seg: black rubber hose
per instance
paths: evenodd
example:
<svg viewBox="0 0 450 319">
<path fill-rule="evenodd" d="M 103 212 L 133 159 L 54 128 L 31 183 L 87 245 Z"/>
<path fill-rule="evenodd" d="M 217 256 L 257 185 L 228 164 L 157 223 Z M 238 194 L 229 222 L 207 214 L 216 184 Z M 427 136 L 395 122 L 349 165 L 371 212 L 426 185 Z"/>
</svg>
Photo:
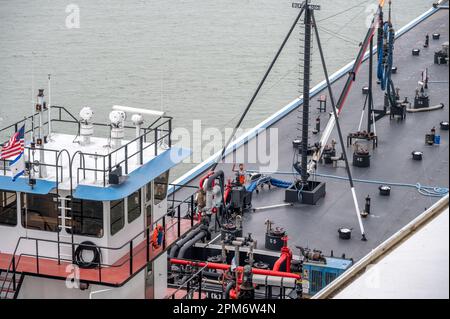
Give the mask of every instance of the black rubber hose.
<svg viewBox="0 0 450 319">
<path fill-rule="evenodd" d="M 179 259 L 183 259 L 185 254 L 187 250 L 188 249 L 207 235 L 207 232 L 203 230 L 200 232 L 193 238 L 187 242 L 180 248 L 177 258 Z"/>
<path fill-rule="evenodd" d="M 220 177 L 221 181 L 224 181 L 224 172 L 221 170 L 219 170 L 209 177 L 208 177 L 206 186 L 206 190 L 211 190 L 212 188 L 212 184 L 214 180 Z M 221 189 L 222 187 L 224 185 L 221 185 Z"/>
<path fill-rule="evenodd" d="M 195 230 L 194 230 L 185 237 L 182 239 L 176 242 L 172 247 L 169 253 L 169 258 L 175 258 L 179 249 L 187 242 L 190 240 L 199 233 L 203 229 L 199 228 Z"/>
<path fill-rule="evenodd" d="M 84 269 L 90 269 L 98 267 L 100 265 L 101 257 L 101 252 L 99 248 L 92 242 L 88 241 L 83 241 L 85 242 L 80 243 L 76 249 L 74 253 L 74 260 L 75 264 Z M 94 256 L 92 260 L 90 261 L 85 261 L 83 258 L 83 251 L 86 251 L 84 250 L 92 251 Z"/>
<path fill-rule="evenodd" d="M 202 276 L 216 279 L 220 278 L 222 275 L 221 273 L 210 271 L 203 271 L 202 274 Z"/>
</svg>

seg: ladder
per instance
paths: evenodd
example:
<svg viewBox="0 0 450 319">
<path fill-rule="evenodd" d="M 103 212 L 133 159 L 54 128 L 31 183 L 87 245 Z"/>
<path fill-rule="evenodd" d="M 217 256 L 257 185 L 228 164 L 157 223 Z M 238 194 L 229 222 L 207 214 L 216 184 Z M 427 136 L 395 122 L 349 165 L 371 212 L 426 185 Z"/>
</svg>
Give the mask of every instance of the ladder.
<svg viewBox="0 0 450 319">
<path fill-rule="evenodd" d="M 59 230 L 57 233 L 58 259 L 58 264 L 61 264 L 61 257 L 66 257 L 62 259 L 74 261 L 74 237 L 72 229 L 72 222 L 69 227 L 68 222 L 70 222 L 74 219 L 70 216 L 67 216 L 67 212 L 72 211 L 72 207 L 67 206 L 72 200 L 71 196 L 66 197 L 62 197 L 58 195 L 58 208 L 62 213 L 58 216 L 59 222 L 58 226 Z M 61 248 L 69 246 L 71 250 L 70 254 L 61 252 Z M 70 233 L 70 235 L 65 235 L 61 234 L 61 230 L 66 230 L 67 233 Z"/>
<path fill-rule="evenodd" d="M 17 298 L 25 276 L 23 273 L 15 272 L 8 272 L 0 270 L 0 283 L 3 283 L 0 286 L 0 299 L 15 299 Z"/>
</svg>

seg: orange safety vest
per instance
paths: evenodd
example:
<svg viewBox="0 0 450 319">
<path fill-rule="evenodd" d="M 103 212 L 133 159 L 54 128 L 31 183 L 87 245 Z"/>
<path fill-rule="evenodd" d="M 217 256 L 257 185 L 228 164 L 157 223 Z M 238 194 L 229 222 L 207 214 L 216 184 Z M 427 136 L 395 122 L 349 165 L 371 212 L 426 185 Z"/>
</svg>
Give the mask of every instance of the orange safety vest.
<svg viewBox="0 0 450 319">
<path fill-rule="evenodd" d="M 163 231 L 162 228 L 162 226 L 158 225 L 154 230 L 152 235 L 151 242 L 153 247 L 155 248 L 159 248 L 160 245 L 159 245 L 158 241 L 159 233 Z"/>
<path fill-rule="evenodd" d="M 245 173 L 241 172 L 239 172 L 239 181 L 241 185 L 244 185 L 245 183 L 246 178 L 245 177 Z"/>
</svg>

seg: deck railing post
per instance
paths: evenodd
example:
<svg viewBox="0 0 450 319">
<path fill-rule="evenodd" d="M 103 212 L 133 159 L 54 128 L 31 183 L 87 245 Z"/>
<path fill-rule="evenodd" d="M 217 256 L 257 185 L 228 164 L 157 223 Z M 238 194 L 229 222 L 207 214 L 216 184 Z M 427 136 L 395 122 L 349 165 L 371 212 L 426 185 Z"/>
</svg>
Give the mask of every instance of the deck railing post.
<svg viewBox="0 0 450 319">
<path fill-rule="evenodd" d="M 190 288 L 191 284 L 190 286 L 190 281 L 188 281 L 187 284 L 186 290 L 187 294 L 186 295 L 186 299 L 190 299 L 190 295 L 191 293 Z"/>
<path fill-rule="evenodd" d="M 191 213 L 191 227 L 195 226 L 194 225 L 194 195 L 191 195 L 190 203 Z"/>
<path fill-rule="evenodd" d="M 154 136 L 154 148 L 155 156 L 159 155 L 158 154 L 158 129 L 156 128 L 153 130 L 155 131 Z"/>
<path fill-rule="evenodd" d="M 201 299 L 202 289 L 202 271 L 200 271 L 199 274 L 199 281 L 198 279 L 199 284 L 198 295 L 198 299 Z"/>
<path fill-rule="evenodd" d="M 60 234 L 58 230 L 57 235 L 57 255 L 58 265 L 62 264 L 61 263 L 60 258 Z"/>
<path fill-rule="evenodd" d="M 181 203 L 177 208 L 177 237 L 178 239 L 181 235 Z"/>
<path fill-rule="evenodd" d="M 13 290 L 16 290 L 16 270 L 15 255 L 13 255 L 12 260 L 12 266 L 13 270 L 12 271 L 13 275 L 12 279 L 13 285 Z"/>
<path fill-rule="evenodd" d="M 164 215 L 162 220 L 163 228 L 164 232 L 163 230 L 163 241 L 162 246 L 163 244 L 163 250 L 167 249 L 166 248 L 166 222 L 165 218 L 166 220 L 166 215 Z"/>
<path fill-rule="evenodd" d="M 72 231 L 72 241 L 71 239 L 72 243 L 71 241 L 72 253 L 72 263 L 75 263 L 75 249 L 74 238 L 73 238 L 74 236 Z"/>
<path fill-rule="evenodd" d="M 36 264 L 37 274 L 39 274 L 39 254 L 38 245 L 38 241 L 36 238 L 35 242 L 36 250 Z"/>
<path fill-rule="evenodd" d="M 148 263 L 150 260 L 150 229 L 148 226 L 146 229 L 146 259 Z"/>
<path fill-rule="evenodd" d="M 143 149 L 143 137 L 142 134 L 139 138 L 140 148 L 139 157 L 140 155 L 139 159 L 140 161 L 140 165 L 143 165 L 143 156 L 144 158 Z"/>
<path fill-rule="evenodd" d="M 126 144 L 125 147 L 125 174 L 128 175 L 128 144 Z"/>
<path fill-rule="evenodd" d="M 133 241 L 131 240 L 129 245 L 130 253 L 129 259 L 130 261 L 129 260 L 130 271 L 130 275 L 134 274 L 133 273 Z"/>
<path fill-rule="evenodd" d="M 172 119 L 169 119 L 168 126 L 169 124 L 169 130 L 168 141 L 169 147 L 172 147 L 171 139 L 172 123 Z"/>
<path fill-rule="evenodd" d="M 105 188 L 106 184 L 106 175 L 105 162 L 105 158 L 103 155 L 103 185 Z"/>
</svg>

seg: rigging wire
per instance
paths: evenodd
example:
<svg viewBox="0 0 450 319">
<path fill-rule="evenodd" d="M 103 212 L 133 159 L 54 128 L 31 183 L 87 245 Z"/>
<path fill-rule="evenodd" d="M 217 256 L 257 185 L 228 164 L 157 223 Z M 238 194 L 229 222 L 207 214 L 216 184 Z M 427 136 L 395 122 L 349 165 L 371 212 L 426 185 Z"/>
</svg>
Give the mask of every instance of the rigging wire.
<svg viewBox="0 0 450 319">
<path fill-rule="evenodd" d="M 366 4 L 370 2 L 372 2 L 372 0 L 364 0 L 358 4 L 354 5 L 336 13 L 316 21 L 318 22 L 322 22 L 340 15 L 346 13 L 350 10 L 360 7 L 364 4 Z"/>
<path fill-rule="evenodd" d="M 298 22 L 304 11 L 304 6 L 303 6 L 296 18 L 294 22 L 288 32 L 276 54 L 269 67 L 266 71 L 262 79 L 253 95 L 241 116 L 233 131 L 233 132 L 224 146 L 219 157 L 217 157 L 212 166 L 210 170 L 214 171 L 220 161 L 224 158 L 226 150 L 230 143 L 232 141 L 237 130 L 239 128 L 251 107 L 253 103 L 264 83 L 285 46 L 292 32 L 297 25 Z"/>
<path fill-rule="evenodd" d="M 344 36 L 340 34 L 328 29 L 321 26 L 317 28 L 332 36 L 334 36 L 342 40 L 347 43 L 351 44 L 352 45 L 359 45 L 360 42 L 359 42 L 355 40 Z"/>
<path fill-rule="evenodd" d="M 345 36 L 340 33 L 331 30 L 322 26 L 315 26 L 324 32 L 330 35 L 338 38 L 349 44 L 359 46 L 360 42 L 351 38 Z M 255 102 L 259 100 L 269 92 L 283 80 L 293 72 L 297 70 L 297 66 L 295 66 L 275 81 L 268 89 L 264 90 L 255 98 Z M 337 13 L 316 21 L 318 22 L 325 21 L 354 9 L 359 8 L 363 5 L 368 3 L 373 0 L 364 0 L 357 4 L 349 7 Z M 344 30 L 348 25 L 354 21 L 354 19 L 362 13 L 362 11 L 358 11 L 358 13 L 350 19 L 343 25 L 338 28 Z M 234 116 L 224 124 L 223 128 L 226 128 L 226 126 L 235 120 L 239 115 L 238 113 Z M 313 54 L 317 53 L 317 48 L 313 48 Z"/>
<path fill-rule="evenodd" d="M 342 35 L 342 33 L 346 31 L 349 24 L 354 23 L 355 19 L 366 9 L 364 7 L 363 10 L 359 11 L 353 16 L 345 23 L 343 25 L 339 26 L 338 27 L 339 30 L 344 30 L 341 32 L 335 32 L 329 29 L 322 26 L 318 28 L 329 34 L 331 33 L 333 35 L 351 44 L 355 44 L 359 45 L 361 43 L 360 42 L 349 37 Z M 317 22 L 321 21 L 323 20 L 317 20 L 319 21 Z"/>
</svg>

